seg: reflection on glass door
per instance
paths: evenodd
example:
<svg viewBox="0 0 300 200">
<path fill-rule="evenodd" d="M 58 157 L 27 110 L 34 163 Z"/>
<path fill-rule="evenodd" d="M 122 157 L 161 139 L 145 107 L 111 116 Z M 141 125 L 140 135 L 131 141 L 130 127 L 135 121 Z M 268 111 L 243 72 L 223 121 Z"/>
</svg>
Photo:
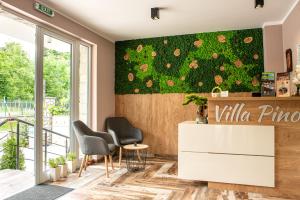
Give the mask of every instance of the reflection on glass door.
<svg viewBox="0 0 300 200">
<path fill-rule="evenodd" d="M 43 72 L 43 139 L 43 154 L 44 170 L 47 169 L 47 164 L 50 159 L 55 159 L 61 156 L 65 157 L 70 148 L 70 114 L 71 104 L 70 100 L 71 90 L 71 80 L 72 58 L 72 44 L 56 38 L 45 33 L 44 38 Z"/>
<path fill-rule="evenodd" d="M 89 92 L 88 94 L 89 85 L 88 81 L 89 79 L 89 75 L 90 55 L 90 46 L 80 45 L 80 54 L 79 73 L 79 120 L 83 121 L 84 123 L 88 124 L 88 104 L 89 98 L 88 100 Z"/>
<path fill-rule="evenodd" d="M 89 82 L 90 56 L 90 48 L 89 46 L 80 44 L 79 47 L 80 58 L 79 67 L 79 110 L 79 114 L 78 119 L 82 121 L 86 124 L 88 125 L 89 119 L 88 113 L 89 107 Z M 82 159 L 83 155 L 80 149 L 79 150 L 79 157 Z"/>
</svg>

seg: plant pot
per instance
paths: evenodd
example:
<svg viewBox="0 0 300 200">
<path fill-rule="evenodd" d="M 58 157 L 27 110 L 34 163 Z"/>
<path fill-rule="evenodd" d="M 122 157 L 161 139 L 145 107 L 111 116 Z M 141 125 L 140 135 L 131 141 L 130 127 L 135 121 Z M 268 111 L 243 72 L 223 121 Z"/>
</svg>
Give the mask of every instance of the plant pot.
<svg viewBox="0 0 300 200">
<path fill-rule="evenodd" d="M 60 167 L 56 167 L 58 168 L 50 168 L 50 180 L 54 182 L 59 180 L 60 178 Z"/>
<path fill-rule="evenodd" d="M 195 122 L 196 120 L 196 124 L 206 124 L 207 122 L 207 118 L 205 116 L 205 112 L 204 114 L 205 110 L 205 106 L 199 106 L 197 112 L 197 116 Z"/>
<path fill-rule="evenodd" d="M 77 163 L 76 160 L 72 160 L 74 161 L 67 161 L 67 166 L 68 170 L 70 173 L 74 173 L 76 170 Z"/>
<path fill-rule="evenodd" d="M 59 165 L 61 168 L 60 173 L 60 177 L 65 178 L 67 177 L 68 169 L 68 168 L 67 164 L 63 165 Z"/>
</svg>

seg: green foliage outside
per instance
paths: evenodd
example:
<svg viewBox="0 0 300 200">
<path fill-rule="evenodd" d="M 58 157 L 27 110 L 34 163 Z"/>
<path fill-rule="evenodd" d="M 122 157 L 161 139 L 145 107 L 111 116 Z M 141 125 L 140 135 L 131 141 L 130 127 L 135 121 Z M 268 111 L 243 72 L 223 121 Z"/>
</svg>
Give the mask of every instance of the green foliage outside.
<svg viewBox="0 0 300 200">
<path fill-rule="evenodd" d="M 34 100 L 34 61 L 30 59 L 26 52 L 22 48 L 20 44 L 11 42 L 13 43 L 6 43 L 5 46 L 0 48 L 0 99 L 6 98 L 9 100 L 14 100 L 18 99 L 23 100 Z M 56 50 L 45 49 L 44 54 L 44 79 L 46 96 L 51 97 L 56 97 L 57 106 L 64 106 L 65 102 L 70 100 L 70 53 L 66 53 L 55 51 Z M 60 114 L 62 111 L 58 111 Z"/>
<path fill-rule="evenodd" d="M 248 92 L 257 90 L 260 86 L 260 76 L 264 69 L 263 54 L 263 42 L 262 29 L 251 29 L 247 30 L 217 32 L 154 38 L 125 41 L 116 42 L 116 61 L 115 90 L 116 94 L 149 93 L 204 93 L 211 92 L 212 88 L 218 86 L 224 90 L 228 90 L 231 92 Z"/>
<path fill-rule="evenodd" d="M 29 100 L 33 100 L 34 96 L 34 67 L 33 63 L 29 58 L 25 51 L 23 51 L 21 45 L 17 43 L 7 43 L 5 46 L 0 48 L 0 97 L 2 100 L 5 96 L 6 98 L 15 100 L 16 99 Z"/>
<path fill-rule="evenodd" d="M 11 136 L 2 144 L 3 152 L 3 154 L 1 158 L 0 159 L 0 169 L 16 169 L 17 167 L 16 156 L 17 158 L 17 150 L 16 145 L 17 147 L 17 141 L 15 136 Z M 20 170 L 24 170 L 25 168 L 25 162 L 24 155 L 20 147 L 19 152 L 19 168 Z M 22 145 L 19 146 L 22 147 Z"/>
<path fill-rule="evenodd" d="M 66 114 L 70 111 L 65 107 L 61 106 L 51 106 L 49 109 L 50 113 L 53 115 L 61 115 Z"/>
<path fill-rule="evenodd" d="M 28 133 L 29 133 L 28 129 L 28 125 L 20 123 L 19 132 L 20 130 L 20 145 L 23 147 L 27 147 L 29 144 L 29 137 Z M 14 135 L 17 131 L 17 123 L 16 121 L 12 121 L 7 123 L 0 127 L 0 131 L 5 132 L 9 132 L 9 134 Z M 1 133 L 0 136 L 1 137 L 2 137 Z"/>
<path fill-rule="evenodd" d="M 60 101 L 63 99 L 69 99 L 70 95 L 70 53 L 62 52 L 58 52 L 54 50 L 46 49 L 44 52 L 44 76 L 46 87 L 46 95 L 49 97 L 55 97 Z"/>
</svg>

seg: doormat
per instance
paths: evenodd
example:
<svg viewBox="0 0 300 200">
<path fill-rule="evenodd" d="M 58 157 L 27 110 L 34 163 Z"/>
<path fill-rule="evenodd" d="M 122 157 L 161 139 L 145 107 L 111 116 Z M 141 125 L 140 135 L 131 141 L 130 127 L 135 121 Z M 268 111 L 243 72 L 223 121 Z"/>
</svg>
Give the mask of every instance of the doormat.
<svg viewBox="0 0 300 200">
<path fill-rule="evenodd" d="M 37 185 L 22 192 L 16 194 L 8 198 L 5 199 L 8 200 L 53 200 L 58 198 L 68 193 L 73 190 L 72 188 L 68 188 L 59 186 L 43 184 L 39 185 Z"/>
</svg>

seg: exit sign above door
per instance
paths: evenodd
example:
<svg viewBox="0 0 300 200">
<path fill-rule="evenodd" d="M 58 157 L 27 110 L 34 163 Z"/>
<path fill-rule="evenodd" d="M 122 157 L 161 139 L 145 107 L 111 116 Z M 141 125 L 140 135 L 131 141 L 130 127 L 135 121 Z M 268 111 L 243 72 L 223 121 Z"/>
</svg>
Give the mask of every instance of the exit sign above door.
<svg viewBox="0 0 300 200">
<path fill-rule="evenodd" d="M 49 8 L 44 5 L 41 4 L 37 2 L 34 3 L 34 8 L 38 11 L 50 17 L 54 17 L 54 12 L 53 10 Z"/>
</svg>

